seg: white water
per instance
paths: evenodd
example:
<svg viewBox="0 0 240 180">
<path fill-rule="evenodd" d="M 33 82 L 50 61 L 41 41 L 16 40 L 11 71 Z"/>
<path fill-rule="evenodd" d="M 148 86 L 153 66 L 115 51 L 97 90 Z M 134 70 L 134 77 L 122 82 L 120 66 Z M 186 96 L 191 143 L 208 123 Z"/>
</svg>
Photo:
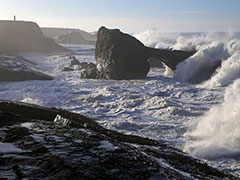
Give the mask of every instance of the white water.
<svg viewBox="0 0 240 180">
<path fill-rule="evenodd" d="M 99 80 L 81 79 L 79 71 L 69 72 L 61 72 L 62 69 L 70 64 L 70 60 L 68 56 L 64 54 L 51 54 L 21 53 L 24 57 L 35 62 L 41 71 L 54 77 L 53 81 L 32 81 L 4 83 L 0 83 L 0 99 L 7 99 L 27 102 L 49 107 L 57 107 L 80 113 L 87 116 L 94 118 L 105 127 L 130 134 L 135 134 L 165 142 L 179 148 L 195 156 L 209 160 L 207 162 L 215 166 L 240 175 L 240 164 L 236 157 L 239 153 L 239 141 L 238 120 L 240 83 L 238 79 L 240 76 L 239 52 L 240 48 L 239 34 L 235 33 L 212 33 L 190 34 L 159 34 L 159 30 L 152 29 L 145 32 L 135 35 L 148 46 L 190 50 L 196 49 L 199 51 L 184 63 L 178 65 L 175 77 L 165 77 L 164 69 L 151 69 L 146 79 L 138 80 L 124 80 L 120 81 L 108 80 Z M 189 77 L 194 75 L 200 68 L 206 66 L 215 61 L 223 61 L 222 66 L 210 80 L 198 85 L 192 85 L 185 83 Z M 95 62 L 93 46 L 69 46 L 69 48 L 78 53 L 77 58 L 81 61 Z"/>
<path fill-rule="evenodd" d="M 186 133 L 185 136 L 190 140 L 185 147 L 185 151 L 195 155 L 196 156 L 204 158 L 210 158 L 212 159 L 222 157 L 238 157 L 240 154 L 240 130 L 239 126 L 240 122 L 240 79 L 238 79 L 233 84 L 226 88 L 224 99 L 223 103 L 213 107 L 210 111 L 205 114 L 198 123 L 196 127 L 191 131 Z"/>
</svg>

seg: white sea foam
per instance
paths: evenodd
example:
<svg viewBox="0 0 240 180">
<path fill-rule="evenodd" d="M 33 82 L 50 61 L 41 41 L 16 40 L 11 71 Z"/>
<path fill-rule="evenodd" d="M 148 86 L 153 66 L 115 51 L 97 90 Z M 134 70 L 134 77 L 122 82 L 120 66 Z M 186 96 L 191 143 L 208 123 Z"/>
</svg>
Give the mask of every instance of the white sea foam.
<svg viewBox="0 0 240 180">
<path fill-rule="evenodd" d="M 185 136 L 189 141 L 185 146 L 185 151 L 199 157 L 204 158 L 208 158 L 212 159 L 222 157 L 235 157 L 239 156 L 240 152 L 240 131 L 239 127 L 240 121 L 240 80 L 236 80 L 233 85 L 227 88 L 225 94 L 224 101 L 223 103 L 212 108 L 205 116 L 201 118 L 195 129 L 186 133 Z"/>
<path fill-rule="evenodd" d="M 42 100 L 35 97 L 34 98 L 29 96 L 30 97 L 24 97 L 21 101 L 26 103 L 38 105 L 42 105 L 43 104 Z"/>
<path fill-rule="evenodd" d="M 0 99 L 7 99 L 28 102 L 49 107 L 55 107 L 64 109 L 79 113 L 96 119 L 99 123 L 105 127 L 130 134 L 134 134 L 151 138 L 163 141 L 177 147 L 182 147 L 185 139 L 181 138 L 188 127 L 188 124 L 196 122 L 198 118 L 212 107 L 222 102 L 224 94 L 224 87 L 208 88 L 201 88 L 185 83 L 181 83 L 175 79 L 170 77 L 163 77 L 164 70 L 152 68 L 148 74 L 147 78 L 139 80 L 124 80 L 120 81 L 108 80 L 102 80 L 80 79 L 79 71 L 69 72 L 62 72 L 63 67 L 69 66 L 71 61 L 67 55 L 55 54 L 50 55 L 42 54 L 30 54 L 26 53 L 24 57 L 35 62 L 43 72 L 53 76 L 55 80 L 47 81 L 28 81 L 11 83 L 9 82 L 0 83 Z M 230 56 L 223 60 L 237 57 L 236 53 L 238 50 L 238 39 L 235 38 L 227 43 L 224 41 L 215 42 L 215 39 L 208 43 L 192 43 L 194 48 L 197 44 L 200 50 L 199 55 L 210 62 L 217 60 L 220 57 L 224 57 L 226 50 Z M 76 47 L 80 54 L 76 57 L 82 62 L 91 62 L 95 61 L 93 50 L 85 50 Z M 172 39 L 168 34 L 170 40 L 166 40 L 167 47 L 173 47 L 177 44 L 176 34 L 174 34 Z M 198 39 L 200 35 L 192 34 L 183 36 L 189 36 L 190 39 Z M 194 67 L 188 65 L 186 71 Z M 157 47 L 157 43 L 152 46 Z M 203 38 L 207 35 L 202 34 Z M 182 48 L 187 47 L 183 44 Z M 211 56 L 215 56 L 212 60 Z"/>
</svg>

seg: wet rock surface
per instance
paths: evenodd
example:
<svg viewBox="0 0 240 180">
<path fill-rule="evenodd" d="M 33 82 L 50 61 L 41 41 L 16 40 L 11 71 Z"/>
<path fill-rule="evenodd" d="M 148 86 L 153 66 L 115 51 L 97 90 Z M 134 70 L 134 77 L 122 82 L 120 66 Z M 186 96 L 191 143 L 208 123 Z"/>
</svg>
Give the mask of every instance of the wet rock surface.
<svg viewBox="0 0 240 180">
<path fill-rule="evenodd" d="M 109 130 L 100 126 L 93 120 L 77 114 L 58 109 L 52 108 L 51 109 L 23 103 L 19 103 L 7 101 L 0 101 L 0 179 L 104 179 L 187 179 L 239 179 L 231 175 L 226 174 L 208 166 L 198 160 L 191 157 L 176 149 L 159 142 L 149 139 L 131 135 L 126 135 Z"/>
<path fill-rule="evenodd" d="M 36 64 L 30 61 L 25 59 L 20 56 L 14 55 L 9 55 L 0 53 L 0 81 L 15 81 L 34 80 L 50 80 L 54 79 L 50 76 L 40 72 L 35 66 Z"/>
<path fill-rule="evenodd" d="M 80 72 L 80 74 L 81 78 L 96 79 L 98 75 L 98 73 L 97 69 L 96 64 L 89 62 L 81 62 L 78 60 L 77 60 L 75 56 L 70 56 L 71 62 L 69 66 L 64 68 L 62 71 L 75 71 L 75 70 Z"/>
</svg>

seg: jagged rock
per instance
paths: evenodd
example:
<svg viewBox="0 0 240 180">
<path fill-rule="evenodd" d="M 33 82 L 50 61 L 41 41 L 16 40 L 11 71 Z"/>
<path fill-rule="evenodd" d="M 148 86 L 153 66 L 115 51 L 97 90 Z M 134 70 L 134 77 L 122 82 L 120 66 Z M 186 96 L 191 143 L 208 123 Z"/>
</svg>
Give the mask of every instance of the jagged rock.
<svg viewBox="0 0 240 180">
<path fill-rule="evenodd" d="M 87 40 L 82 36 L 81 32 L 78 32 L 74 31 L 72 32 L 71 32 L 64 34 L 59 35 L 55 38 L 57 42 L 61 44 L 78 45 L 95 45 L 96 42 L 91 40 Z"/>
<path fill-rule="evenodd" d="M 89 62 L 79 62 L 79 60 L 77 60 L 75 56 L 70 56 L 71 61 L 70 66 L 64 68 L 62 71 L 80 71 L 81 77 L 82 78 L 92 79 L 96 79 L 97 77 L 97 71 L 96 64 Z"/>
<path fill-rule="evenodd" d="M 0 54 L 0 81 L 15 81 L 34 80 L 51 80 L 53 79 L 51 76 L 44 74 L 40 72 L 33 66 L 36 65 L 36 64 L 19 56 L 14 55 L 10 55 Z"/>
<path fill-rule="evenodd" d="M 75 70 L 71 67 L 66 67 L 61 71 L 65 72 L 63 71 L 73 71 Z"/>
<path fill-rule="evenodd" d="M 98 77 L 105 79 L 127 79 L 144 78 L 147 74 L 150 68 L 149 63 L 147 59 L 154 57 L 168 66 L 174 71 L 176 69 L 176 65 L 181 62 L 195 53 L 196 52 L 189 52 L 173 50 L 169 50 L 155 49 L 146 47 L 139 41 L 135 38 L 127 34 L 122 33 L 120 30 L 116 29 L 111 30 L 104 27 L 101 27 L 98 32 L 96 46 L 95 54 L 97 67 L 98 71 Z"/>
<path fill-rule="evenodd" d="M 9 53 L 30 52 L 41 52 L 45 53 L 54 52 L 61 52 L 70 51 L 65 48 L 55 43 L 54 40 L 47 38 L 44 37 L 39 26 L 35 23 L 34 22 L 16 21 L 0 21 L 0 51 L 5 53 Z"/>
<path fill-rule="evenodd" d="M 96 64 L 92 63 L 83 62 L 79 65 L 81 68 L 81 78 L 96 79 L 98 75 L 97 72 Z"/>
<path fill-rule="evenodd" d="M 0 101 L 0 175 L 0 179 L 97 179 L 134 179 L 138 180 L 153 179 L 174 179 L 178 180 L 201 179 L 218 179 L 233 180 L 238 178 L 215 169 L 201 162 L 174 148 L 159 142 L 149 139 L 131 135 L 125 135 L 114 131 L 108 130 L 100 126 L 93 120 L 81 115 L 54 108 L 51 109 L 23 103 L 19 103 L 8 101 Z"/>
<path fill-rule="evenodd" d="M 70 56 L 70 59 L 72 59 L 70 66 L 73 67 L 75 65 L 80 65 L 79 59 L 78 61 L 75 56 Z"/>
</svg>

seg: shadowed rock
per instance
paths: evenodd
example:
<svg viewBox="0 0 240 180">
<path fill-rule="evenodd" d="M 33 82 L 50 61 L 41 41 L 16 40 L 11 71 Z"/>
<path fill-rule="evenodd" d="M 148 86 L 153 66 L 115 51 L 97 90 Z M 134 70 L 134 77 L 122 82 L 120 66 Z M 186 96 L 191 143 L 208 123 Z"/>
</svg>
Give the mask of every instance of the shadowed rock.
<svg viewBox="0 0 240 180">
<path fill-rule="evenodd" d="M 222 61 L 217 61 L 214 63 L 210 63 L 205 66 L 204 66 L 197 71 L 191 78 L 189 78 L 187 82 L 192 84 L 196 84 L 201 83 L 211 78 L 219 67 L 221 67 L 221 65 Z"/>
<path fill-rule="evenodd" d="M 6 53 L 32 52 L 40 52 L 44 53 L 55 52 L 59 52 L 70 51 L 65 48 L 55 43 L 54 40 L 47 38 L 44 37 L 39 26 L 35 23 L 34 22 L 16 21 L 0 21 L 0 51 Z"/>
<path fill-rule="evenodd" d="M 122 33 L 120 30 L 116 29 L 111 30 L 104 27 L 101 27 L 98 32 L 95 54 L 97 67 L 99 75 L 98 78 L 109 79 L 127 79 L 144 78 L 147 74 L 150 68 L 149 62 L 146 60 L 152 57 L 158 59 L 165 64 L 174 71 L 176 69 L 176 65 L 181 62 L 195 53 L 196 52 L 189 52 L 173 50 L 167 50 L 157 49 L 146 47 L 137 39 L 127 34 Z"/>
<path fill-rule="evenodd" d="M 3 54 L 0 53 L 0 81 L 16 81 L 35 80 L 50 80 L 54 79 L 50 76 L 40 72 L 39 70 L 35 68 L 35 66 L 36 64 L 20 56 L 13 55 L 9 55 Z"/>
<path fill-rule="evenodd" d="M 62 71 L 80 71 L 80 74 L 81 78 L 85 78 L 94 79 L 97 77 L 97 73 L 96 64 L 89 62 L 81 62 L 77 59 L 76 58 L 75 56 L 70 56 L 69 59 L 71 59 L 71 62 L 69 66 L 64 68 Z"/>
<path fill-rule="evenodd" d="M 132 135 L 127 135 L 106 129 L 100 126 L 93 120 L 81 115 L 58 109 L 52 108 L 47 108 L 23 103 L 19 103 L 8 101 L 0 101 L 0 169 L 0 179 L 36 179 L 36 177 L 40 179 L 112 179 L 120 180 L 129 179 L 135 180 L 156 179 L 174 179 L 178 180 L 201 179 L 218 179 L 233 180 L 238 178 L 220 171 L 209 166 L 196 159 L 191 157 L 177 149 L 153 140 Z"/>
</svg>

